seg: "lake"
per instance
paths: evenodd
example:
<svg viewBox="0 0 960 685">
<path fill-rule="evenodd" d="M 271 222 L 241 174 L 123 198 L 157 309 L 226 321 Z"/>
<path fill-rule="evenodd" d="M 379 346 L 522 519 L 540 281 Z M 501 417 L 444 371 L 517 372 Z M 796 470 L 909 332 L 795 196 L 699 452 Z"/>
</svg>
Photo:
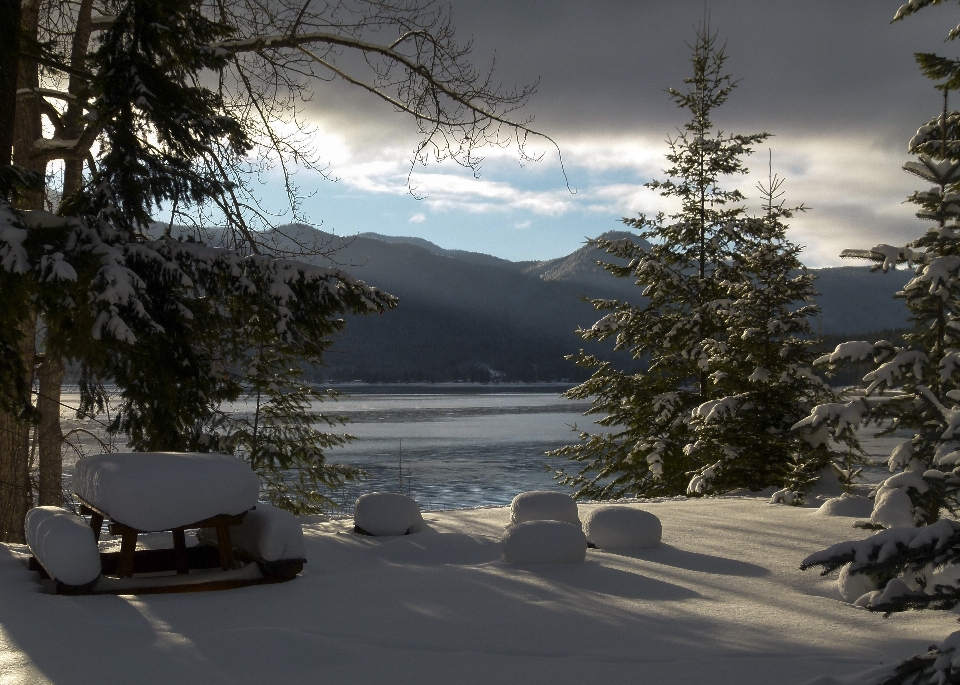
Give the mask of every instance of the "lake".
<svg viewBox="0 0 960 685">
<path fill-rule="evenodd" d="M 555 483 L 554 471 L 569 464 L 567 460 L 545 456 L 545 452 L 576 440 L 571 425 L 596 429 L 590 418 L 581 416 L 590 403 L 565 400 L 560 394 L 563 388 L 557 386 L 489 385 L 455 384 L 393 386 L 350 384 L 336 388 L 343 394 L 337 402 L 323 403 L 322 410 L 347 416 L 351 422 L 342 429 L 358 437 L 354 443 L 328 451 L 328 460 L 360 467 L 369 474 L 365 480 L 334 495 L 347 511 L 359 495 L 371 491 L 402 491 L 418 500 L 424 510 L 455 509 L 508 504 L 519 492 L 538 489 L 570 490 Z M 875 460 L 886 459 L 893 446 L 907 435 L 874 437 L 877 429 L 871 426 L 859 431 L 865 451 Z M 876 482 L 886 475 L 886 468 L 867 468 L 866 481 Z M 75 455 L 65 455 L 65 487 L 69 487 Z M 77 425 L 66 408 L 63 417 L 66 430 Z M 87 450 L 98 451 L 88 435 L 80 435 Z M 75 402 L 75 392 L 64 395 L 65 405 Z"/>
</svg>

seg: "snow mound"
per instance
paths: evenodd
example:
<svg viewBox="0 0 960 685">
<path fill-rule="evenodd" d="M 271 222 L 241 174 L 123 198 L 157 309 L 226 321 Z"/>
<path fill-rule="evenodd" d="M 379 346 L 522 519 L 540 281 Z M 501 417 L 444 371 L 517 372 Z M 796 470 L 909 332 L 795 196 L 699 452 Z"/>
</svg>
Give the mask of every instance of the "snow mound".
<svg viewBox="0 0 960 685">
<path fill-rule="evenodd" d="M 659 518 L 650 512 L 630 507 L 620 506 L 603 506 L 595 509 L 586 516 L 584 522 L 584 530 L 588 541 L 600 549 L 647 549 L 659 546 L 662 533 L 662 525 Z"/>
<path fill-rule="evenodd" d="M 444 564 L 448 565 L 467 566 L 493 562 L 501 557 L 500 545 L 489 537 L 459 533 L 433 533 L 395 539 L 377 545 L 374 549 L 374 554 L 385 561 L 396 564 L 411 564 L 419 566 Z"/>
<path fill-rule="evenodd" d="M 847 564 L 841 569 L 837 583 L 840 593 L 844 600 L 850 603 L 856 602 L 859 598 L 868 593 L 878 590 L 878 585 L 875 579 L 866 574 L 853 574 L 850 572 L 851 564 Z"/>
<path fill-rule="evenodd" d="M 911 527 L 915 525 L 912 501 L 906 491 L 900 488 L 888 489 L 881 489 L 876 495 L 874 508 L 871 518 L 872 522 L 890 528 Z"/>
<path fill-rule="evenodd" d="M 515 564 L 564 563 L 581 562 L 585 559 L 587 545 L 586 537 L 579 525 L 553 520 L 541 520 L 518 523 L 507 530 L 502 539 L 501 546 L 504 561 Z"/>
<path fill-rule="evenodd" d="M 563 493 L 550 491 L 532 491 L 518 494 L 511 503 L 511 525 L 532 521 L 559 521 L 580 526 L 581 522 L 579 518 L 576 501 L 570 496 Z"/>
<path fill-rule="evenodd" d="M 355 502 L 354 524 L 361 531 L 374 536 L 386 536 L 403 535 L 410 532 L 417 532 L 423 523 L 419 505 L 413 498 L 401 494 L 376 492 L 363 495 Z"/>
<path fill-rule="evenodd" d="M 873 510 L 873 501 L 868 498 L 861 496 L 846 494 L 826 500 L 816 511 L 823 516 L 835 516 L 865 518 L 870 517 Z"/>
<path fill-rule="evenodd" d="M 285 560 L 304 559 L 305 554 L 302 530 L 299 519 L 291 513 L 268 504 L 258 503 L 255 509 L 247 513 L 241 525 L 229 528 L 232 547 L 249 555 L 267 562 Z M 213 543 L 217 541 L 216 529 L 204 528 L 197 535 L 201 541 Z"/>
<path fill-rule="evenodd" d="M 236 457 L 214 453 L 107 453 L 85 457 L 77 462 L 74 479 L 74 492 L 85 501 L 108 514 L 115 521 L 143 531 L 161 531 L 188 525 L 220 514 L 237 515 L 256 505 L 259 492 L 259 480 L 247 463 Z"/>
<path fill-rule="evenodd" d="M 93 582 L 101 573 L 101 563 L 98 547 L 93 531 L 85 521 L 71 512 L 57 507 L 46 506 L 32 509 L 25 516 L 25 526 L 27 543 L 31 551 L 41 565 L 51 577 L 67 585 L 80 586 Z"/>
</svg>

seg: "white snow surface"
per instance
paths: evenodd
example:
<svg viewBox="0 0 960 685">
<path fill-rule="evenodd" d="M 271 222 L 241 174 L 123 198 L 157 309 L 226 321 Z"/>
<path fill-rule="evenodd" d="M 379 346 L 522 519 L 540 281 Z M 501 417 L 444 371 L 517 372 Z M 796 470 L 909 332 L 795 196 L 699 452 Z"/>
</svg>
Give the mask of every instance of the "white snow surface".
<svg viewBox="0 0 960 685">
<path fill-rule="evenodd" d="M 248 511 L 241 524 L 230 528 L 230 537 L 232 546 L 265 561 L 272 561 L 294 559 L 303 559 L 305 554 L 301 524 L 298 518 L 289 512 L 264 503 L 258 503 L 253 511 Z M 205 528 L 198 533 L 198 537 L 215 544 L 217 540 L 216 530 L 212 528 Z"/>
<path fill-rule="evenodd" d="M 97 543 L 92 529 L 83 519 L 71 512 L 58 507 L 46 506 L 30 509 L 25 518 L 26 539 L 28 547 L 49 575 L 67 585 L 85 585 L 100 576 L 101 564 Z"/>
<path fill-rule="evenodd" d="M 74 479 L 74 492 L 89 503 L 110 515 L 113 520 L 143 531 L 160 531 L 191 524 L 220 514 L 237 515 L 256 505 L 259 492 L 259 480 L 246 462 L 233 456 L 210 453 L 106 453 L 86 457 L 77 461 Z"/>
<path fill-rule="evenodd" d="M 559 564 L 580 562 L 584 561 L 587 548 L 587 540 L 580 525 L 553 520 L 536 520 L 515 524 L 504 533 L 501 544 L 504 561 L 511 564 Z"/>
<path fill-rule="evenodd" d="M 817 510 L 819 514 L 826 516 L 855 517 L 864 519 L 870 518 L 874 507 L 874 502 L 869 498 L 857 495 L 852 495 L 844 493 L 839 496 L 828 499 Z"/>
<path fill-rule="evenodd" d="M 26 565 L 26 546 L 0 545 L 0 682 L 33 685 L 107 685 L 321 683 L 420 685 L 463 683 L 470 685 L 549 683 L 557 685 L 592 682 L 661 685 L 710 681 L 710 685 L 798 685 L 810 683 L 871 682 L 858 674 L 922 653 L 957 629 L 954 613 L 929 611 L 896 614 L 887 619 L 844 603 L 833 577 L 798 571 L 799 562 L 811 552 L 868 535 L 845 518 L 819 516 L 814 509 L 770 505 L 758 498 L 701 498 L 624 504 L 653 512 L 663 523 L 663 543 L 656 549 L 626 552 L 587 551 L 583 564 L 511 565 L 500 560 L 498 541 L 511 518 L 508 507 L 426 513 L 423 532 L 398 538 L 374 538 L 352 534 L 353 519 L 303 523 L 306 563 L 303 573 L 291 582 L 219 592 L 126 596 L 49 596 Z M 580 504 L 583 517 L 596 505 Z"/>
<path fill-rule="evenodd" d="M 416 531 L 422 523 L 422 518 L 419 505 L 413 498 L 401 494 L 391 493 L 375 492 L 363 495 L 356 500 L 354 516 L 355 525 L 373 536 L 392 536 L 403 535 L 410 531 Z"/>
<path fill-rule="evenodd" d="M 561 492 L 549 491 L 530 491 L 516 495 L 511 504 L 511 524 L 519 524 L 524 522 L 548 520 L 564 522 L 581 526 L 576 501 L 570 496 Z"/>
<path fill-rule="evenodd" d="M 662 535 L 662 525 L 657 516 L 647 511 L 633 507 L 607 505 L 593 508 L 584 520 L 584 529 L 587 540 L 600 549 L 608 550 L 631 549 L 649 549 L 657 547 L 660 543 Z"/>
</svg>

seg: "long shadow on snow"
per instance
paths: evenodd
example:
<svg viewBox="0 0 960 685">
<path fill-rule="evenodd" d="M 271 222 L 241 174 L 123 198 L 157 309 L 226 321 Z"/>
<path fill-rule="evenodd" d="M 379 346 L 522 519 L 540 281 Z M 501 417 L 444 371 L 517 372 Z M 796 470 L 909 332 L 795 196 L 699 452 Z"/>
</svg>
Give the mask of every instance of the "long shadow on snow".
<svg viewBox="0 0 960 685">
<path fill-rule="evenodd" d="M 769 569 L 747 562 L 706 554 L 682 550 L 667 544 L 662 544 L 658 547 L 646 550 L 603 550 L 602 553 L 633 558 L 682 569 L 715 575 L 750 577 L 762 577 L 770 575 Z"/>
<path fill-rule="evenodd" d="M 626 571 L 609 568 L 594 560 L 588 559 L 581 563 L 561 564 L 525 565 L 514 567 L 543 579 L 572 590 L 585 591 L 627 599 L 669 601 L 678 601 L 700 597 L 700 593 L 688 588 Z"/>
</svg>

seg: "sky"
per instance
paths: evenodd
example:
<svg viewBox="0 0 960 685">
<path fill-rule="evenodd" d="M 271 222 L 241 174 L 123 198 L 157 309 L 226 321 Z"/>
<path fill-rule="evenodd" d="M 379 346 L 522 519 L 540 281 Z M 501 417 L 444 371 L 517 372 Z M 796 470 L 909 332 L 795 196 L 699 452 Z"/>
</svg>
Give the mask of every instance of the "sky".
<svg viewBox="0 0 960 685">
<path fill-rule="evenodd" d="M 369 95 L 343 83 L 317 83 L 316 96 L 304 114 L 315 128 L 314 141 L 333 181 L 302 171 L 296 180 L 307 197 L 302 208 L 312 224 L 339 235 L 373 232 L 422 237 L 444 247 L 482 252 L 513 260 L 545 260 L 569 254 L 591 237 L 623 227 L 620 218 L 672 208 L 643 184 L 662 176 L 666 141 L 689 117 L 671 102 L 664 88 L 679 87 L 690 71 L 689 46 L 706 5 L 700 0 L 608 0 L 600 4 L 575 0 L 453 0 L 449 8 L 460 37 L 474 39 L 474 64 L 485 69 L 495 57 L 497 78 L 506 86 L 538 83 L 537 91 L 519 115 L 535 117 L 533 127 L 551 136 L 560 147 L 566 178 L 556 151 L 548 143 L 533 143 L 530 150 L 544 154 L 538 162 L 522 162 L 515 148 L 487 149 L 478 179 L 452 162 L 412 168 L 410 159 L 418 138 L 412 121 Z M 960 44 L 945 42 L 948 30 L 960 22 L 960 13 L 953 3 L 929 8 L 905 20 L 891 24 L 898 0 L 807 0 L 799 2 L 760 0 L 709 0 L 710 22 L 726 43 L 728 72 L 740 81 L 727 103 L 715 112 L 716 127 L 728 133 L 768 132 L 773 135 L 748 161 L 751 174 L 733 181 L 748 196 L 747 209 L 760 207 L 755 183 L 766 178 L 769 153 L 775 172 L 786 179 L 787 203 L 810 208 L 791 221 L 790 239 L 804 246 L 803 259 L 811 267 L 840 265 L 840 250 L 909 242 L 924 229 L 903 200 L 922 185 L 902 170 L 908 141 L 917 128 L 939 112 L 942 97 L 917 70 L 912 53 L 925 50 L 956 57 Z"/>
</svg>

